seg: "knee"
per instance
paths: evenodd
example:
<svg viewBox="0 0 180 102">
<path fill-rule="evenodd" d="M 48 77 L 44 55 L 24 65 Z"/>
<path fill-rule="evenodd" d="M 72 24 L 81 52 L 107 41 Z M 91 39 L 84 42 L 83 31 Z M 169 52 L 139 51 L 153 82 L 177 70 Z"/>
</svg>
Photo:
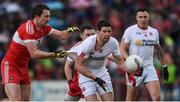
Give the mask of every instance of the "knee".
<svg viewBox="0 0 180 102">
<path fill-rule="evenodd" d="M 128 97 L 127 95 L 126 100 L 127 101 L 136 101 L 136 96 L 134 96 Z"/>
<path fill-rule="evenodd" d="M 160 93 L 155 93 L 157 94 L 152 95 L 152 100 L 155 101 L 160 101 Z"/>
<path fill-rule="evenodd" d="M 13 95 L 9 97 L 8 97 L 10 101 L 22 101 L 22 99 L 21 95 Z"/>
<path fill-rule="evenodd" d="M 22 100 L 25 101 L 30 101 L 30 97 L 26 96 L 28 97 L 22 97 Z"/>
</svg>

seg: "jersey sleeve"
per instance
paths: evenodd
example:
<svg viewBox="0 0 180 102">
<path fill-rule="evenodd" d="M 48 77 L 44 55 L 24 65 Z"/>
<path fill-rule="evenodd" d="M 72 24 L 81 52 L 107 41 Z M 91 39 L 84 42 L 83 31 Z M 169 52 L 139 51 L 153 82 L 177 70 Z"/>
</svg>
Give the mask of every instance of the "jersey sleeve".
<svg viewBox="0 0 180 102">
<path fill-rule="evenodd" d="M 45 26 L 44 31 L 44 33 L 48 35 L 51 34 L 52 30 L 53 32 L 53 29 L 50 25 L 46 25 L 48 26 Z"/>
<path fill-rule="evenodd" d="M 15 33 L 13 37 L 13 40 L 17 43 L 18 43 L 22 45 L 24 45 L 29 42 L 32 42 L 36 44 L 39 42 L 34 38 L 36 38 L 34 34 L 35 32 L 33 26 L 34 25 L 29 24 L 29 22 L 25 23 L 24 23 L 20 25 L 20 26 Z"/>
<path fill-rule="evenodd" d="M 74 62 L 74 60 L 69 57 L 67 57 L 67 60 L 70 62 Z"/>
<path fill-rule="evenodd" d="M 91 43 L 92 40 L 88 38 L 86 39 L 79 45 L 77 46 L 81 47 L 77 50 L 77 55 L 80 56 L 81 55 L 85 56 L 86 54 L 88 57 L 90 53 L 94 47 L 92 45 L 92 41 Z"/>
<path fill-rule="evenodd" d="M 158 30 L 155 30 L 157 38 L 156 36 L 156 39 L 155 44 L 159 44 L 159 34 Z"/>
<path fill-rule="evenodd" d="M 131 33 L 129 29 L 126 29 L 122 38 L 123 41 L 124 39 L 125 43 L 130 43 L 130 39 L 131 41 L 130 37 L 130 33 Z"/>
</svg>

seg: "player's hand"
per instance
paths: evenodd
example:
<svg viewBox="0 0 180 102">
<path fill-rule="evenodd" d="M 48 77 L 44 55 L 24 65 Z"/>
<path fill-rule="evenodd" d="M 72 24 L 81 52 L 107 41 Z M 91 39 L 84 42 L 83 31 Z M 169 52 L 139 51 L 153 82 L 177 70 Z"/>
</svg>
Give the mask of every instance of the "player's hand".
<svg viewBox="0 0 180 102">
<path fill-rule="evenodd" d="M 166 65 L 164 66 L 163 67 L 163 71 L 162 69 L 163 73 L 163 79 L 167 81 L 169 77 L 168 68 L 167 70 L 167 65 Z"/>
<path fill-rule="evenodd" d="M 68 27 L 67 30 L 69 32 L 73 32 L 81 30 L 77 27 Z"/>
<path fill-rule="evenodd" d="M 135 76 L 142 76 L 143 72 L 143 67 L 139 67 L 133 74 Z"/>
<path fill-rule="evenodd" d="M 54 52 L 54 57 L 58 58 L 62 58 L 66 56 L 67 56 L 67 52 L 64 50 L 59 50 Z"/>
<path fill-rule="evenodd" d="M 134 74 L 129 74 L 128 72 L 128 80 L 131 84 L 132 82 L 133 87 L 137 86 L 136 85 L 136 81 L 133 75 Z"/>
<path fill-rule="evenodd" d="M 100 78 L 96 77 L 96 79 L 94 81 L 98 83 L 100 87 L 102 87 L 105 92 L 106 92 L 106 90 L 104 86 L 105 83 L 106 85 L 106 82 Z"/>
</svg>

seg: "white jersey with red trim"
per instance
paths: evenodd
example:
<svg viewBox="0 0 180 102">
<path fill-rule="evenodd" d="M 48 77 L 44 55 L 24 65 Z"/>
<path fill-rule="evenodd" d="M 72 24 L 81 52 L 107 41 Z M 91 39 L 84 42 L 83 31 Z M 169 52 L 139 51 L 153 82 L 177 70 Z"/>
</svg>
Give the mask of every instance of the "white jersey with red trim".
<svg viewBox="0 0 180 102">
<path fill-rule="evenodd" d="M 96 47 L 97 35 L 92 35 L 84 40 L 79 46 L 79 48 L 77 52 L 78 56 L 84 56 L 85 60 L 86 59 L 84 63 L 85 67 L 89 69 L 92 73 L 93 74 L 102 79 L 107 83 L 111 84 L 111 80 L 106 68 L 105 67 L 106 61 L 105 61 L 107 57 L 111 54 L 115 56 L 116 56 L 120 57 L 120 53 L 119 44 L 117 40 L 111 36 L 107 43 L 104 44 L 101 48 L 96 50 L 95 47 Z M 89 86 L 83 85 L 83 83 L 87 82 L 93 79 L 88 78 L 81 74 L 79 76 L 79 81 L 81 89 L 83 89 L 85 87 L 91 87 Z M 112 91 L 113 89 L 109 87 L 108 89 Z M 83 92 L 85 95 L 86 96 L 87 94 Z M 87 90 L 89 89 L 87 88 L 86 88 Z"/>
<path fill-rule="evenodd" d="M 95 48 L 96 44 L 96 39 L 97 35 L 93 35 L 89 37 L 82 42 L 79 46 L 80 47 L 77 52 L 78 55 L 84 54 L 86 59 L 85 66 L 90 69 L 96 69 L 105 68 L 105 61 L 106 57 L 110 54 L 113 54 L 115 56 L 120 56 L 119 46 L 118 42 L 115 38 L 111 37 L 110 38 L 108 42 L 104 44 L 101 48 L 96 50 Z"/>
<path fill-rule="evenodd" d="M 52 29 L 51 26 L 48 25 L 43 27 L 39 29 L 36 26 L 32 20 L 28 20 L 28 21 L 20 25 L 20 26 L 15 33 L 11 42 L 10 46 L 6 55 L 5 58 L 13 60 L 23 61 L 26 62 L 27 60 L 27 63 L 30 59 L 31 58 L 29 53 L 26 47 L 26 42 L 31 42 L 38 43 L 39 40 L 43 38 L 43 36 L 47 35 L 48 34 L 49 34 Z"/>
<path fill-rule="evenodd" d="M 146 67 L 150 65 L 153 65 L 153 59 L 154 45 L 159 44 L 159 34 L 157 30 L 158 29 L 153 28 L 149 26 L 148 27 L 148 28 L 144 30 L 144 29 L 139 28 L 137 24 L 133 25 L 126 29 L 124 34 L 122 38 L 122 41 L 123 39 L 125 43 L 129 43 L 130 44 L 129 47 L 129 55 L 133 55 L 134 54 L 138 55 L 142 58 L 144 62 L 144 66 L 142 67 Z"/>
</svg>

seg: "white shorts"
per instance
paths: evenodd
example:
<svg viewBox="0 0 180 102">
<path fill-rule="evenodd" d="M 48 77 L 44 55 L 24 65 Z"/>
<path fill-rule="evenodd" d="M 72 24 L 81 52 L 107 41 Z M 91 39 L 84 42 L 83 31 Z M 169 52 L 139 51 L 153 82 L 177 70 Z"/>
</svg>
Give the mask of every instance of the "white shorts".
<svg viewBox="0 0 180 102">
<path fill-rule="evenodd" d="M 143 85 L 148 82 L 152 81 L 159 80 L 157 75 L 156 70 L 154 66 L 149 66 L 146 68 L 144 68 L 142 76 L 139 77 L 135 76 L 134 77 L 136 81 L 136 87 L 138 87 Z M 127 73 L 126 75 L 126 83 L 128 86 L 132 86 L 132 82 L 129 82 Z"/>
<path fill-rule="evenodd" d="M 101 97 L 104 93 L 109 92 L 113 92 L 113 88 L 111 83 L 111 79 L 109 74 L 106 70 L 102 71 L 101 69 L 101 75 L 100 73 L 98 74 L 97 72 L 96 76 L 100 78 L 106 82 L 106 84 L 104 84 L 104 86 L 106 90 L 106 92 L 97 84 L 98 83 L 93 80 L 88 78 L 87 79 L 86 81 L 84 77 L 85 76 L 80 75 L 79 79 L 81 79 L 82 76 L 83 81 L 81 81 L 79 80 L 80 87 L 82 91 L 82 93 L 85 97 L 89 95 L 95 94 L 98 93 Z"/>
</svg>

